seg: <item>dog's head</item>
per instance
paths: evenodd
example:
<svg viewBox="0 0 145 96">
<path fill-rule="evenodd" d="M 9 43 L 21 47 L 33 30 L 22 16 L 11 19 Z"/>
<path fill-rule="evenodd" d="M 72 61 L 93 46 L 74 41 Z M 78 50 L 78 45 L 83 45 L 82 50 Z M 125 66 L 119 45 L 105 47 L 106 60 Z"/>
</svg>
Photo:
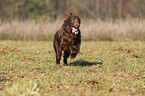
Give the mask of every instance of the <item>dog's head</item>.
<svg viewBox="0 0 145 96">
<path fill-rule="evenodd" d="M 74 30 L 74 28 L 78 30 L 79 30 L 80 24 L 81 24 L 81 20 L 80 20 L 79 16 L 76 15 L 72 13 L 66 13 L 67 15 L 66 20 L 64 21 L 67 26 L 68 30 L 70 27 L 70 30 Z"/>
</svg>

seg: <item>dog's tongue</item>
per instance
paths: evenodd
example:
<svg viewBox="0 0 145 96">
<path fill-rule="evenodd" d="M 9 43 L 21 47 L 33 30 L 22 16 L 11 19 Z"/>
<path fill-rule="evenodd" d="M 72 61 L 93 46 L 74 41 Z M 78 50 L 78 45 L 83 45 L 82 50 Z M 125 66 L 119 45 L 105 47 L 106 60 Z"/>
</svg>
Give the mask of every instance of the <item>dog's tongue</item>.
<svg viewBox="0 0 145 96">
<path fill-rule="evenodd" d="M 77 34 L 78 34 L 78 30 L 77 29 L 73 27 L 72 29 L 72 33 Z"/>
</svg>

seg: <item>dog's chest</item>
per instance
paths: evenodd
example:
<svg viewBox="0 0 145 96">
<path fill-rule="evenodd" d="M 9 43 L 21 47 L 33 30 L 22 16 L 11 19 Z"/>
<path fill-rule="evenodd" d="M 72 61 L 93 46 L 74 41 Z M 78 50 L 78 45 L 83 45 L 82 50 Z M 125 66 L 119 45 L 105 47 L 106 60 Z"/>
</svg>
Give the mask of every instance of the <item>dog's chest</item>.
<svg viewBox="0 0 145 96">
<path fill-rule="evenodd" d="M 66 44 L 73 45 L 77 45 L 80 41 L 79 42 L 80 38 L 79 37 L 71 35 L 64 35 L 62 38 L 62 42 Z"/>
</svg>

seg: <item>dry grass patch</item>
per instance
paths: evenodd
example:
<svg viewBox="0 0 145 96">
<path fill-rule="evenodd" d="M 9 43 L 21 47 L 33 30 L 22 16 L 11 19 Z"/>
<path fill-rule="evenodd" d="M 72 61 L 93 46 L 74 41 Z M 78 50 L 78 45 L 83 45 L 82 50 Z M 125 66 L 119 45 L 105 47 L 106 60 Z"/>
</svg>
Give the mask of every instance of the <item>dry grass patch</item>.
<svg viewBox="0 0 145 96">
<path fill-rule="evenodd" d="M 134 19 L 116 20 L 105 21 L 99 20 L 87 20 L 83 19 L 81 24 L 82 38 L 84 40 L 101 40 L 105 41 L 109 40 L 110 41 L 127 40 L 145 40 L 145 20 L 143 19 Z M 24 21 L 18 21 L 4 22 L 0 23 L 0 39 L 3 40 L 52 40 L 55 32 L 60 28 L 63 22 L 63 20 L 57 20 L 53 22 L 31 21 L 28 20 Z"/>
</svg>

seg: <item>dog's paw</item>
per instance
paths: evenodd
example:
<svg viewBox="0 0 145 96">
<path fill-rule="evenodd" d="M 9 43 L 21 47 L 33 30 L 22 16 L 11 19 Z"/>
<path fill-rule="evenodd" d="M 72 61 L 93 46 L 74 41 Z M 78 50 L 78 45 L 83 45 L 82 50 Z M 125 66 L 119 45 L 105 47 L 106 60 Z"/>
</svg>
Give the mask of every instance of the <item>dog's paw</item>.
<svg viewBox="0 0 145 96">
<path fill-rule="evenodd" d="M 71 58 L 75 58 L 77 54 L 78 53 L 71 53 L 70 59 Z"/>
</svg>

